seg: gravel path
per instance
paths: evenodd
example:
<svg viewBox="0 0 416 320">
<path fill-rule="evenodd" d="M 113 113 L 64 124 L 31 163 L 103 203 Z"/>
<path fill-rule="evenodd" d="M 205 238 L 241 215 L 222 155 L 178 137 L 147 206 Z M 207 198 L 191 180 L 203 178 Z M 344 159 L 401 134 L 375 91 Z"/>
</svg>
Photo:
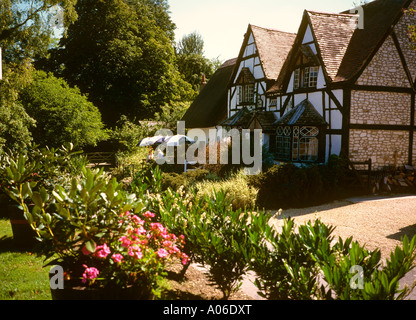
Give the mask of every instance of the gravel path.
<svg viewBox="0 0 416 320">
<path fill-rule="evenodd" d="M 373 250 L 379 248 L 384 259 L 389 257 L 390 253 L 397 245 L 401 245 L 401 239 L 405 234 L 411 239 L 416 233 L 416 196 L 403 195 L 405 196 L 387 197 L 380 197 L 374 196 L 354 198 L 340 201 L 336 201 L 328 204 L 301 209 L 292 209 L 284 210 L 281 215 L 273 218 L 273 224 L 277 227 L 282 226 L 284 217 L 292 217 L 298 225 L 317 218 L 320 218 L 323 223 L 336 227 L 333 234 L 336 238 L 340 237 L 345 239 L 351 236 L 361 244 L 365 245 L 367 249 Z M 413 270 L 403 279 L 402 284 L 406 283 L 410 284 L 416 280 L 416 270 Z M 245 289 L 246 293 L 252 296 L 254 295 L 253 288 L 248 285 Z M 416 301 L 416 288 L 409 298 Z"/>
<path fill-rule="evenodd" d="M 351 236 L 360 243 L 365 245 L 370 251 L 379 247 L 383 258 L 387 258 L 396 245 L 400 245 L 402 238 L 406 233 L 410 240 L 416 233 L 416 196 L 409 196 L 391 197 L 383 198 L 374 196 L 370 196 L 337 201 L 324 205 L 302 209 L 294 209 L 284 210 L 281 216 L 275 218 L 273 223 L 277 226 L 282 226 L 284 217 L 292 217 L 296 224 L 302 224 L 310 220 L 320 218 L 323 223 L 336 227 L 333 233 L 336 237 L 340 236 L 344 239 Z"/>
</svg>

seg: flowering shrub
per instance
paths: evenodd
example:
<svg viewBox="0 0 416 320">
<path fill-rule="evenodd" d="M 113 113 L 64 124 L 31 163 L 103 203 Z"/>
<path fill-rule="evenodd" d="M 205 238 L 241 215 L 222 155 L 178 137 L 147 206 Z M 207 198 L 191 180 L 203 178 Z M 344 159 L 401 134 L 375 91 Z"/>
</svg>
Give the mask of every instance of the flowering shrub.
<svg viewBox="0 0 416 320">
<path fill-rule="evenodd" d="M 141 199 L 137 199 L 135 194 L 127 193 L 115 179 L 110 180 L 102 170 L 84 169 L 81 176 L 72 180 L 69 187 L 58 186 L 50 193 L 43 187 L 38 191 L 34 191 L 28 182 L 20 189 L 26 191 L 21 197 L 30 197 L 34 204 L 33 210 L 29 211 L 28 206 L 23 206 L 31 226 L 37 233 L 47 259 L 54 258 L 47 264 L 63 266 L 67 280 L 78 285 L 107 288 L 125 288 L 136 286 L 149 293 L 158 294 L 159 285 L 166 263 L 173 258 L 180 258 L 185 265 L 188 261 L 188 256 L 181 251 L 184 243 L 184 237 L 172 234 L 160 223 L 154 220 L 155 215 L 146 209 Z"/>
<path fill-rule="evenodd" d="M 155 215 L 148 210 L 139 216 L 128 211 L 120 214 L 118 224 L 119 228 L 100 239 L 103 244 L 95 246 L 95 249 L 91 251 L 85 246 L 81 249 L 85 263 L 83 264 L 84 270 L 82 276 L 82 282 L 90 286 L 104 286 L 110 284 L 112 285 L 123 286 L 131 284 L 136 285 L 146 286 L 150 289 L 155 288 L 168 260 L 174 257 L 181 259 L 183 264 L 187 264 L 189 259 L 187 255 L 181 251 L 184 243 L 184 235 L 178 237 L 174 234 L 170 233 L 163 225 L 157 222 L 151 222 Z"/>
</svg>

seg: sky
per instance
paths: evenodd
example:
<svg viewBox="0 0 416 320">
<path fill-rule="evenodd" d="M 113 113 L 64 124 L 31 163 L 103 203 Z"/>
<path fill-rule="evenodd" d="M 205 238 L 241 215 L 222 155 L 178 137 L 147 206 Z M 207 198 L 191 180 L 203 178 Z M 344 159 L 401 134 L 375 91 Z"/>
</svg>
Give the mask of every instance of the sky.
<svg viewBox="0 0 416 320">
<path fill-rule="evenodd" d="M 251 24 L 262 27 L 297 33 L 305 9 L 315 11 L 337 13 L 353 8 L 361 1 L 352 0 L 249 0 L 168 0 L 171 18 L 177 27 L 175 34 L 177 43 L 185 35 L 196 31 L 201 35 L 204 41 L 204 57 L 211 59 L 218 58 L 222 61 L 237 57 L 239 53 L 247 27 Z"/>
</svg>

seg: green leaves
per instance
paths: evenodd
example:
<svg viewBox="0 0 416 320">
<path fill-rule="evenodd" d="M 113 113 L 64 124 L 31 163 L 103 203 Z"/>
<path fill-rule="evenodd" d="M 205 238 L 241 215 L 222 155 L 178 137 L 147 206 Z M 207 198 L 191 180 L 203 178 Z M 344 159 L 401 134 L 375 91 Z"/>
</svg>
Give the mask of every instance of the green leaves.
<svg viewBox="0 0 416 320">
<path fill-rule="evenodd" d="M 351 238 L 334 242 L 332 237 L 333 227 L 327 226 L 318 220 L 301 225 L 296 233 L 294 226 L 294 221 L 290 218 L 285 220 L 280 234 L 276 234 L 267 238 L 267 243 L 256 245 L 256 253 L 253 258 L 252 267 L 258 276 L 256 283 L 262 295 L 269 299 L 338 299 L 345 300 L 382 299 L 403 299 L 410 293 L 410 288 L 398 289 L 399 280 L 413 268 L 416 255 L 416 235 L 410 242 L 405 236 L 402 248 L 397 246 L 384 266 L 381 262 L 381 254 L 380 250 L 369 251 Z"/>
</svg>

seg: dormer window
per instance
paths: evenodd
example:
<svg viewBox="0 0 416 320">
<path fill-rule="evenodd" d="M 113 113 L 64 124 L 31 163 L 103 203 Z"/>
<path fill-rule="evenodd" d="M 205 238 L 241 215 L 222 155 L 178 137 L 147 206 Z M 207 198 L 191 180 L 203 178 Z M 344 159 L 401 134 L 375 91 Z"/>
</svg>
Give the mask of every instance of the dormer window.
<svg viewBox="0 0 416 320">
<path fill-rule="evenodd" d="M 296 69 L 294 73 L 294 89 L 307 88 L 315 88 L 317 85 L 317 83 L 319 67 L 315 66 L 311 66 L 313 67 L 305 67 Z"/>
<path fill-rule="evenodd" d="M 241 105 L 246 104 L 253 104 L 254 102 L 254 84 L 244 84 L 246 85 L 242 85 L 238 86 L 238 95 L 239 101 L 237 102 Z"/>
<path fill-rule="evenodd" d="M 316 56 L 309 45 L 301 46 L 299 54 L 296 60 L 295 68 L 294 73 L 294 81 L 293 85 L 295 90 L 305 88 L 315 88 L 317 85 L 318 73 L 319 71 L 318 60 Z"/>
<path fill-rule="evenodd" d="M 242 69 L 238 78 L 236 82 L 237 83 L 238 97 L 238 104 L 241 105 L 252 105 L 254 104 L 255 88 L 255 79 L 254 77 L 248 68 L 242 68 Z"/>
</svg>

